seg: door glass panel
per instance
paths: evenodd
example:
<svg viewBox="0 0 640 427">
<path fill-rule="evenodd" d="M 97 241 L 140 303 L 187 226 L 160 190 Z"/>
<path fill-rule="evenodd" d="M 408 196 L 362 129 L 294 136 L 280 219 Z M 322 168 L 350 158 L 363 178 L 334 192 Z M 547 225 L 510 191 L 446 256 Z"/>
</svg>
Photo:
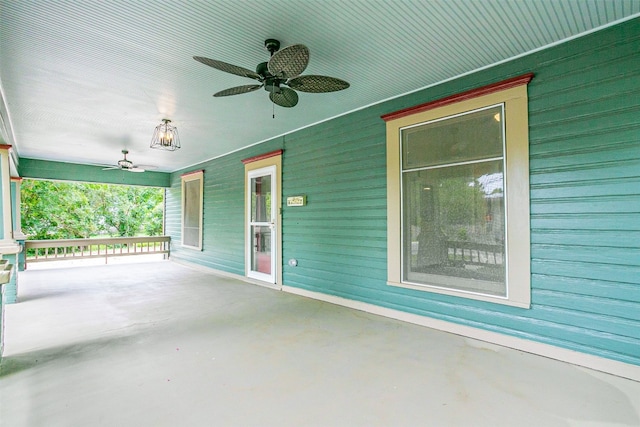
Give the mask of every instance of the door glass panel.
<svg viewBox="0 0 640 427">
<path fill-rule="evenodd" d="M 274 240 L 275 219 L 274 206 L 272 203 L 272 185 L 274 182 L 273 172 L 265 170 L 264 175 L 259 175 L 259 171 L 250 178 L 250 190 L 249 235 L 249 276 L 274 283 L 274 260 L 272 254 L 275 254 Z"/>
<path fill-rule="evenodd" d="M 251 257 L 251 270 L 257 272 L 267 274 L 271 274 L 271 226 L 251 226 L 252 245 L 253 245 Z"/>
<path fill-rule="evenodd" d="M 251 179 L 251 222 L 271 222 L 271 175 L 267 175 Z"/>
</svg>

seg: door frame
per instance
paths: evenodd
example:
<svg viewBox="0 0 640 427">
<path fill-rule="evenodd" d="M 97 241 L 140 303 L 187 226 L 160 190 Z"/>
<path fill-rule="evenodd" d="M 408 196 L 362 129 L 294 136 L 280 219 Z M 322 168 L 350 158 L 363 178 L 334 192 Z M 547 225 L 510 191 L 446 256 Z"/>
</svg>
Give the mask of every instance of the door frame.
<svg viewBox="0 0 640 427">
<path fill-rule="evenodd" d="M 250 170 L 246 172 L 248 183 L 245 206 L 247 210 L 246 215 L 246 236 L 247 240 L 246 245 L 246 252 L 247 276 L 254 279 L 270 283 L 276 283 L 277 268 L 276 263 L 278 240 L 276 225 L 277 225 L 277 219 L 278 205 L 274 203 L 277 183 L 276 170 L 275 166 L 268 166 L 264 168 Z M 268 190 L 271 198 L 270 211 L 268 214 L 269 221 L 259 221 L 251 220 L 254 207 L 252 202 L 253 198 L 253 188 L 252 181 L 267 176 L 270 178 Z M 251 231 L 253 227 L 267 227 L 270 229 L 269 240 L 268 248 L 269 258 L 269 273 L 265 273 L 252 269 L 253 264 L 252 260 L 253 256 L 258 257 L 257 264 L 262 263 L 259 259 L 261 253 L 254 250 L 257 244 L 255 240 L 255 231 Z"/>
<path fill-rule="evenodd" d="M 278 150 L 242 160 L 245 166 L 245 184 L 244 188 L 245 210 L 244 226 L 245 232 L 245 276 L 254 283 L 272 288 L 281 289 L 282 285 L 282 223 L 281 219 L 282 215 L 281 179 L 282 161 L 281 159 L 283 150 Z M 272 203 L 275 207 L 274 226 L 272 230 L 272 239 L 276 252 L 272 254 L 275 262 L 272 262 L 274 283 L 262 280 L 249 276 L 251 265 L 251 254 L 252 244 L 250 228 L 249 224 L 250 220 L 250 190 L 251 182 L 249 177 L 250 173 L 261 170 L 268 170 L 269 167 L 275 169 L 273 176 L 274 182 L 273 186 Z"/>
</svg>

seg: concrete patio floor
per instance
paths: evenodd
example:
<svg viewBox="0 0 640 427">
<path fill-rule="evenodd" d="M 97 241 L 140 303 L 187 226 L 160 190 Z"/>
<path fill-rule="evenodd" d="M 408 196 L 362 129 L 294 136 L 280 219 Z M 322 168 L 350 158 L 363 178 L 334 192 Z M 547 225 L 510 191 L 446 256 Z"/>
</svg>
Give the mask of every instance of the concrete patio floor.
<svg viewBox="0 0 640 427">
<path fill-rule="evenodd" d="M 36 270 L 19 273 L 19 304 L 6 306 L 5 351 L 0 368 L 0 426 L 12 426 L 421 426 L 640 426 L 640 383 L 453 335 L 218 276 L 167 261 L 145 263 Z"/>
</svg>

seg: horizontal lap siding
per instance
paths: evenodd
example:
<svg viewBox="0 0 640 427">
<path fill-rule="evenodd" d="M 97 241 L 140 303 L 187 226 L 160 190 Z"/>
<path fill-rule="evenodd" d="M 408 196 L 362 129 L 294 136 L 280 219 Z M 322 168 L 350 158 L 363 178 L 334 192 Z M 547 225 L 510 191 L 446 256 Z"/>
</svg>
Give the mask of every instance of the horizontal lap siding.
<svg viewBox="0 0 640 427">
<path fill-rule="evenodd" d="M 283 164 L 283 197 L 302 194 L 307 196 L 307 205 L 302 207 L 283 207 L 283 252 L 284 264 L 283 281 L 287 285 L 354 299 L 367 298 L 383 287 L 386 279 L 386 174 L 384 142 L 385 128 L 378 115 L 356 113 L 287 136 Z M 286 261 L 293 258 L 299 262 L 296 267 L 289 266 Z"/>
<path fill-rule="evenodd" d="M 181 230 L 181 189 L 179 180 L 176 186 L 175 178 L 171 180 L 171 186 L 165 190 L 165 215 L 164 234 L 171 236 L 171 257 L 178 251 L 182 237 Z"/>
<path fill-rule="evenodd" d="M 550 321 L 562 328 L 552 339 L 562 338 L 560 345 L 640 365 L 640 120 L 640 57 L 637 47 L 640 43 L 639 25 L 637 20 L 605 32 L 572 42 L 576 47 L 568 57 L 543 63 L 530 92 L 530 138 L 533 316 Z M 563 329 L 575 332 L 563 339 Z"/>
<path fill-rule="evenodd" d="M 170 180 L 170 174 L 162 172 L 147 171 L 144 173 L 131 173 L 125 170 L 111 169 L 106 169 L 102 166 L 97 166 L 33 159 L 21 157 L 18 165 L 19 175 L 23 178 L 84 182 L 90 182 L 123 185 L 136 185 L 152 187 L 168 187 Z"/>
</svg>

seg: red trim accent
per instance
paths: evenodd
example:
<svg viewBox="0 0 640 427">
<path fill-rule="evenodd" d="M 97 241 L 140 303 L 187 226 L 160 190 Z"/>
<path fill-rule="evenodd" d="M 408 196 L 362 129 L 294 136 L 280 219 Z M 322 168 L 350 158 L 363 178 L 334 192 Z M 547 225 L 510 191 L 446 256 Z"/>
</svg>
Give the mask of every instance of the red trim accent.
<svg viewBox="0 0 640 427">
<path fill-rule="evenodd" d="M 20 182 L 24 179 L 21 177 L 11 177 L 10 180 L 16 182 Z"/>
<path fill-rule="evenodd" d="M 279 149 L 274 151 L 255 156 L 251 157 L 241 160 L 243 164 L 247 165 L 246 164 L 261 160 L 272 157 L 278 156 L 282 154 L 284 150 L 283 149 Z"/>
<path fill-rule="evenodd" d="M 186 176 L 192 175 L 200 173 L 204 173 L 204 170 L 197 170 L 189 172 L 188 172 L 181 175 L 181 179 L 182 178 Z"/>
<path fill-rule="evenodd" d="M 4 144 L 0 144 L 0 149 L 4 149 L 8 150 L 12 148 L 12 145 Z"/>
<path fill-rule="evenodd" d="M 418 113 L 481 96 L 486 95 L 518 86 L 529 83 L 534 76 L 533 72 L 485 86 L 460 93 L 447 97 L 436 100 L 383 115 L 381 117 L 385 122 Z"/>
</svg>

